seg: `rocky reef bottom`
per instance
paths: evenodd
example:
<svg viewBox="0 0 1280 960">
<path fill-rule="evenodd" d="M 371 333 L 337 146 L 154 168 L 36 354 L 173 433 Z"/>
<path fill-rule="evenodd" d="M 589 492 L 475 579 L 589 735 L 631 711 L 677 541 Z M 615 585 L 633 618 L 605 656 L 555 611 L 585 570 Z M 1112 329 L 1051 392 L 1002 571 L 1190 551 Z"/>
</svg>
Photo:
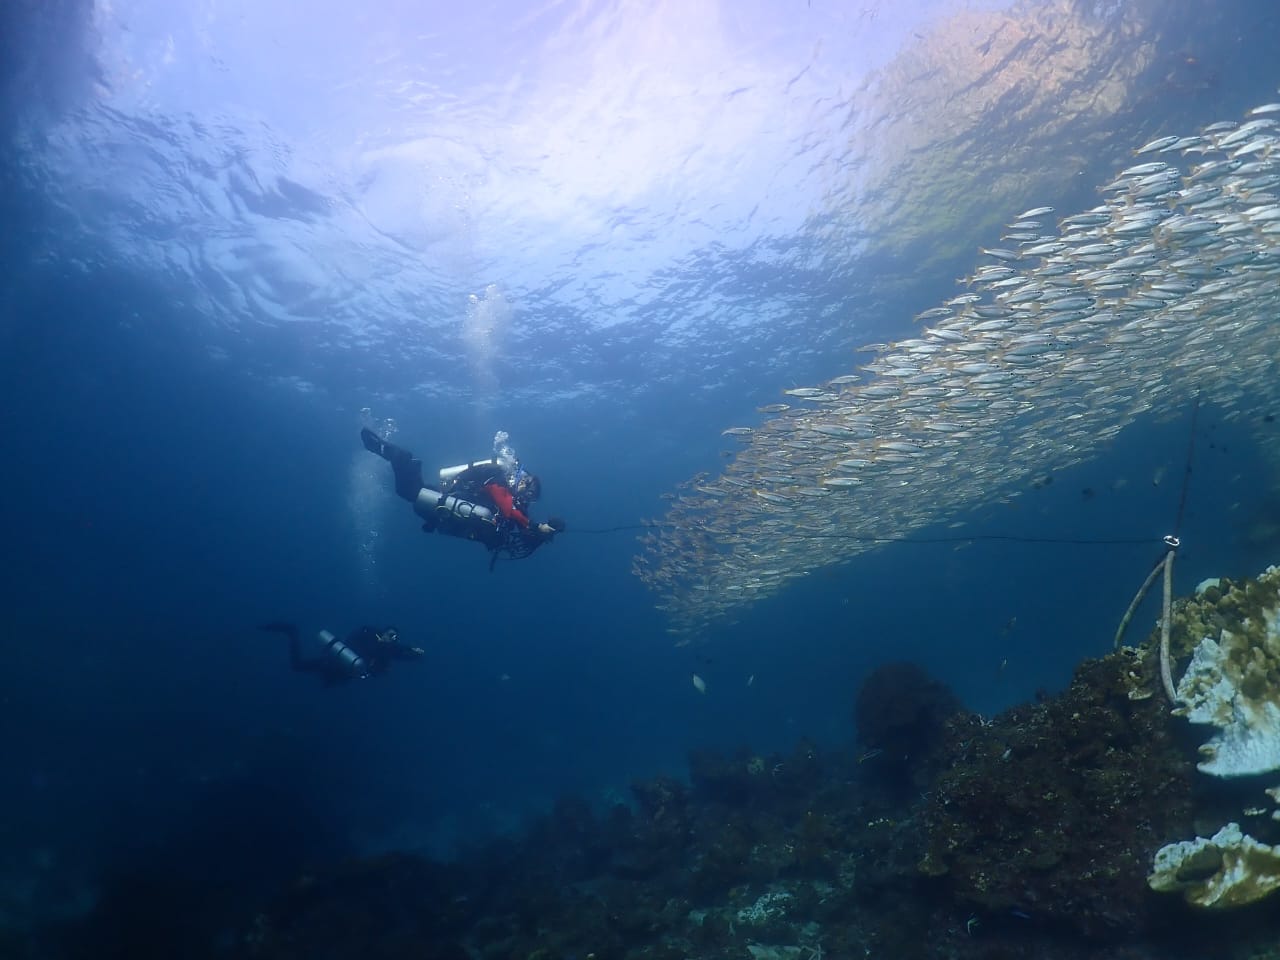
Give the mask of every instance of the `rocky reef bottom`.
<svg viewBox="0 0 1280 960">
<path fill-rule="evenodd" d="M 1148 882 L 1157 850 L 1175 841 L 1210 834 L 1227 820 L 1240 820 L 1265 843 L 1277 843 L 1280 822 L 1252 804 L 1257 785 L 1206 777 L 1196 769 L 1198 737 L 1161 694 L 1154 637 L 1141 646 L 1080 664 L 1068 689 L 988 719 L 963 710 L 944 685 L 910 664 L 887 664 L 867 680 L 855 709 L 859 742 L 849 750 L 826 752 L 803 740 L 787 755 L 703 752 L 691 754 L 687 779 L 660 777 L 633 784 L 630 801 L 602 810 L 568 797 L 522 832 L 444 864 L 406 854 L 346 862 L 302 876 L 276 895 L 227 917 L 200 957 L 252 960 L 682 960 L 686 958 L 769 960 L 980 958 L 984 960 L 1138 960 L 1144 958 L 1239 960 L 1280 957 L 1280 910 L 1268 900 L 1229 910 L 1206 910 L 1173 893 L 1156 893 Z M 1178 630 L 1210 631 L 1202 597 L 1179 605 Z M 1223 864 L 1201 856 L 1178 880 L 1194 883 Z M 93 939 L 94 957 L 124 956 L 102 937 Z M 1189 660 L 1196 638 L 1175 637 L 1180 664 Z M 1214 596 L 1236 597 L 1250 585 L 1220 584 Z M 153 956 L 196 956 L 189 945 L 179 954 L 157 943 Z"/>
</svg>

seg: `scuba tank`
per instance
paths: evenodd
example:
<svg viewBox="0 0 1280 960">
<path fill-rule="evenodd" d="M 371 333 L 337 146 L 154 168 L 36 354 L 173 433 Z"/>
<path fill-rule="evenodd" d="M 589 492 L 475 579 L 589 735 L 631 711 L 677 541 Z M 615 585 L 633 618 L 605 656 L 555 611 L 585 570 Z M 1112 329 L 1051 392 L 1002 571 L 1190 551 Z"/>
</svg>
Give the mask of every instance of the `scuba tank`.
<svg viewBox="0 0 1280 960">
<path fill-rule="evenodd" d="M 359 653 L 346 643 L 327 630 L 321 630 L 318 635 L 326 655 L 334 657 L 348 673 L 355 677 L 364 678 L 368 676 L 370 672 L 366 661 Z"/>
<path fill-rule="evenodd" d="M 439 471 L 442 489 L 421 488 L 413 502 L 414 512 L 424 520 L 424 530 L 431 532 L 439 529 L 442 533 L 482 542 L 493 550 L 502 544 L 503 536 L 495 508 L 474 502 L 470 497 L 481 496 L 477 482 L 455 493 L 450 490 L 459 476 L 473 467 L 498 468 L 485 471 L 499 481 L 511 486 L 513 476 L 518 476 L 519 463 L 507 441 L 509 436 L 500 430 L 494 437 L 494 457 L 444 468 Z"/>
<path fill-rule="evenodd" d="M 439 471 L 441 483 L 446 484 L 471 467 L 480 466 L 500 466 L 510 485 L 512 477 L 520 472 L 520 463 L 508 441 L 509 435 L 504 431 L 497 431 L 494 440 L 494 454 L 492 458 L 479 460 L 444 468 Z"/>
<path fill-rule="evenodd" d="M 494 512 L 486 507 L 461 498 L 452 494 L 448 494 L 423 486 L 414 503 L 414 512 L 427 521 L 438 519 L 438 511 L 444 511 L 452 516 L 463 520 L 474 519 L 491 524 L 494 520 Z"/>
<path fill-rule="evenodd" d="M 497 461 L 493 459 L 488 459 L 442 468 L 439 472 L 440 479 L 442 484 L 447 483 L 469 468 L 476 466 L 496 465 Z"/>
</svg>

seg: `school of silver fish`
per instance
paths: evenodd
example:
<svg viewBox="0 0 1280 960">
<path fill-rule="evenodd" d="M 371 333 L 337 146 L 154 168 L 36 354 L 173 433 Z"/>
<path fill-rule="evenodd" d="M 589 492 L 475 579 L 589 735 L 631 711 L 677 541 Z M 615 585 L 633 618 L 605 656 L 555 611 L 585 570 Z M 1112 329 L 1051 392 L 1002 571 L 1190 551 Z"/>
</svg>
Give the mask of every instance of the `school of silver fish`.
<svg viewBox="0 0 1280 960">
<path fill-rule="evenodd" d="M 787 401 L 760 408 L 773 417 L 757 427 L 734 427 L 723 433 L 746 443 L 720 476 L 698 475 L 681 486 L 664 518 L 649 522 L 632 570 L 654 591 L 682 643 L 744 605 L 775 594 L 794 579 L 874 547 L 876 535 L 899 536 L 1020 490 L 1028 477 L 1090 458 L 1138 416 L 1183 413 L 1197 392 L 1230 418 L 1276 401 L 1280 383 L 1280 103 L 1266 103 L 1239 120 L 1214 123 L 1193 136 L 1164 136 L 1135 150 L 1134 163 L 1101 188 L 1102 203 L 1057 220 L 1048 206 L 1028 210 L 1010 222 L 1003 246 L 982 250 L 986 263 L 968 278 L 964 292 L 919 315 L 919 337 L 868 347 L 875 359 L 862 370 L 815 386 L 786 390 Z"/>
</svg>

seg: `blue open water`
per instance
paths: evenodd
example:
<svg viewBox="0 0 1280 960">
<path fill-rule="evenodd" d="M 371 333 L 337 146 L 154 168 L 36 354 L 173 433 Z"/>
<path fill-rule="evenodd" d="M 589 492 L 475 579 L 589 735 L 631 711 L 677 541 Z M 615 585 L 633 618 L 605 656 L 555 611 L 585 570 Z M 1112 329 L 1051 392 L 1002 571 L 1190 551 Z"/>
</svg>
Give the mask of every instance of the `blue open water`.
<svg viewBox="0 0 1280 960">
<path fill-rule="evenodd" d="M 498 4 L 368 4 L 298 13 L 289 4 L 83 3 L 11 4 L 4 15 L 0 179 L 0 416 L 11 453 L 1 486 L 7 536 L 0 708 L 8 745 L 0 771 L 0 924 L 84 909 L 100 872 L 153 839 L 266 820 L 263 861 L 286 871 L 323 850 L 423 849 L 439 853 L 506 829 L 567 791 L 603 802 L 704 745 L 786 749 L 802 734 L 834 746 L 852 740 L 852 699 L 867 670 L 888 659 L 914 658 L 983 713 L 1064 685 L 1080 658 L 1101 653 L 1176 517 L 1191 420 L 1133 422 L 1102 455 L 1007 503 L 972 503 L 978 532 L 1089 538 L 1151 537 L 1150 545 L 1003 544 L 891 544 L 814 574 L 679 648 L 631 565 L 642 520 L 663 516 L 664 494 L 695 473 L 720 469 L 726 426 L 754 423 L 783 390 L 854 370 L 857 345 L 912 335 L 912 315 L 948 297 L 1009 219 L 1036 203 L 1083 210 L 1138 145 L 1165 133 L 1188 133 L 1276 98 L 1278 17 L 1269 3 L 1004 4 L 586 4 L 531 13 Z M 563 514 L 570 531 L 530 559 L 488 567 L 481 547 L 425 535 L 356 436 L 366 407 L 432 467 L 486 455 L 499 428 L 545 484 L 538 515 Z M 1182 592 L 1207 575 L 1253 573 L 1280 554 L 1278 468 L 1256 417 L 1226 422 L 1209 403 L 1201 411 L 1178 578 Z M 290 673 L 283 641 L 256 628 L 279 618 L 341 633 L 364 622 L 393 622 L 426 656 L 375 681 L 328 690 Z M 988 71 L 963 66 L 1014 28 L 1029 39 Z M 942 50 L 960 60 L 954 77 L 929 73 Z"/>
</svg>

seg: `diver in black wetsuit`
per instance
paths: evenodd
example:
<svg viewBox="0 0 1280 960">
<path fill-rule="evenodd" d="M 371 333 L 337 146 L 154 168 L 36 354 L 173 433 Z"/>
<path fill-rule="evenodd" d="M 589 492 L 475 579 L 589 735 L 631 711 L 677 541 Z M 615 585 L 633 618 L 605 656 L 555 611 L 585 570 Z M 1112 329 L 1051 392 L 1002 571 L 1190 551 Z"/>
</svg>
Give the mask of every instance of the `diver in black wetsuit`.
<svg viewBox="0 0 1280 960">
<path fill-rule="evenodd" d="M 339 639 L 329 631 L 323 629 L 318 635 L 320 653 L 313 658 L 304 655 L 298 629 L 294 624 L 276 621 L 263 625 L 262 629 L 287 635 L 290 643 L 290 661 L 293 670 L 300 673 L 312 673 L 321 677 L 327 687 L 357 679 L 366 679 L 386 672 L 393 660 L 417 659 L 424 654 L 423 648 L 403 644 L 393 626 L 381 630 L 365 625 L 354 630 L 344 639 Z"/>
<path fill-rule="evenodd" d="M 360 434 L 365 448 L 390 462 L 394 473 L 396 495 L 412 503 L 415 512 L 424 519 L 423 530 L 482 542 L 492 554 L 490 568 L 502 552 L 516 559 L 526 557 L 565 529 L 564 521 L 554 516 L 544 523 L 535 523 L 528 517 L 529 505 L 540 496 L 540 480 L 523 469 L 508 447 L 502 446 L 503 456 L 443 470 L 440 489 L 425 486 L 422 474 L 422 463 L 407 450 L 390 443 L 365 427 Z"/>
</svg>

